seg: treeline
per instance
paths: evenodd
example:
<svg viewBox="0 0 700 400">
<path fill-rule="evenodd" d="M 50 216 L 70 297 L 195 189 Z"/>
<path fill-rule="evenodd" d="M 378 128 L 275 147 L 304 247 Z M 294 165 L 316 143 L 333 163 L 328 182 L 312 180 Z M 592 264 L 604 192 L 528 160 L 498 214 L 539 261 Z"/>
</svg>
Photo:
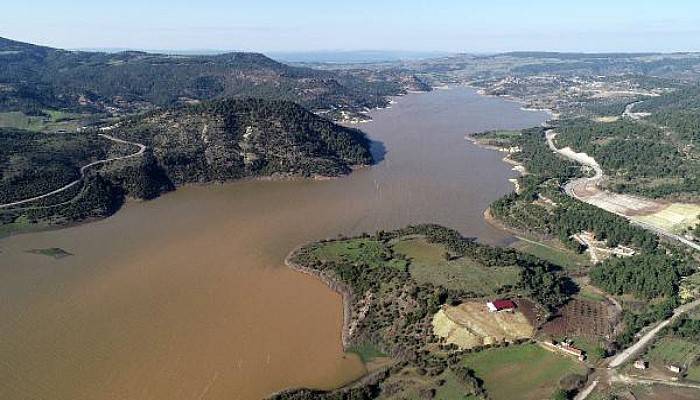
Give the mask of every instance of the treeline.
<svg viewBox="0 0 700 400">
<path fill-rule="evenodd" d="M 660 301 L 648 303 L 642 311 L 638 312 L 632 312 L 628 310 L 624 310 L 622 319 L 624 330 L 617 335 L 613 344 L 616 349 L 625 348 L 636 340 L 636 335 L 644 328 L 656 322 L 663 320 L 672 316 L 674 308 L 679 304 L 677 297 L 660 299 Z"/>
<path fill-rule="evenodd" d="M 675 321 L 666 329 L 669 333 L 677 337 L 691 341 L 700 344 L 700 320 L 691 318 L 686 316 Z"/>
<path fill-rule="evenodd" d="M 664 254 L 646 253 L 623 258 L 612 257 L 604 262 L 593 267 L 590 273 L 592 283 L 610 293 L 616 295 L 631 294 L 638 298 L 649 299 L 660 297 L 672 297 L 676 296 L 681 277 L 690 274 L 696 269 L 689 260 L 671 257 Z"/>
<path fill-rule="evenodd" d="M 700 108 L 700 87 L 696 86 L 689 87 L 686 85 L 684 87 L 662 95 L 657 97 L 650 98 L 635 106 L 635 111 L 638 112 L 653 112 L 652 113 L 664 110 L 678 110 Z"/>
</svg>

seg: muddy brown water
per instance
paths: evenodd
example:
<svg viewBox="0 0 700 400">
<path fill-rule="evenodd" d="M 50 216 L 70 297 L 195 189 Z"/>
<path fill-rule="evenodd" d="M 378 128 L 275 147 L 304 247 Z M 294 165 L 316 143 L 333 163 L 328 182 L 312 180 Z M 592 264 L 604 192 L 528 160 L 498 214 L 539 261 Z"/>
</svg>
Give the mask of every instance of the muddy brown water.
<svg viewBox="0 0 700 400">
<path fill-rule="evenodd" d="M 508 237 L 484 223 L 481 213 L 490 202 L 513 189 L 507 179 L 515 175 L 496 152 L 479 148 L 464 139 L 465 133 L 483 130 L 535 126 L 547 118 L 545 113 L 524 111 L 515 103 L 479 96 L 466 87 L 401 97 L 391 109 L 373 111 L 374 121 L 360 126 L 386 151 L 380 164 L 354 172 L 351 176 L 325 181 L 249 181 L 229 184 L 183 188 L 153 201 L 129 204 L 112 218 L 59 231 L 25 234 L 0 240 L 0 399 L 256 399 L 284 388 L 302 386 L 332 388 L 361 376 L 366 371 L 357 357 L 343 352 L 340 340 L 342 316 L 341 297 L 315 279 L 287 269 L 282 262 L 288 252 L 301 243 L 332 236 L 399 227 L 410 223 L 437 222 L 489 243 L 507 242 Z M 31 249 L 59 247 L 75 255 L 59 259 L 25 252 Z"/>
</svg>

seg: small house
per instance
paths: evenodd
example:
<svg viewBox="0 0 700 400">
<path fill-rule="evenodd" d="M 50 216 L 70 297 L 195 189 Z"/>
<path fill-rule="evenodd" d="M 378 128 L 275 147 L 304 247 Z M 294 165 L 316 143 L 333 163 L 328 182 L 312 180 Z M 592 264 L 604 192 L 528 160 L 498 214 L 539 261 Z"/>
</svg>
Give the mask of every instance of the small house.
<svg viewBox="0 0 700 400">
<path fill-rule="evenodd" d="M 516 309 L 516 305 L 513 301 L 505 299 L 499 299 L 486 303 L 489 312 L 497 312 Z"/>
<path fill-rule="evenodd" d="M 634 368 L 642 370 L 645 370 L 647 367 L 647 362 L 643 360 L 639 359 L 634 362 Z"/>
<path fill-rule="evenodd" d="M 676 374 L 678 374 L 681 372 L 681 368 L 679 366 L 673 365 L 667 365 L 666 368 L 670 371 Z"/>
</svg>

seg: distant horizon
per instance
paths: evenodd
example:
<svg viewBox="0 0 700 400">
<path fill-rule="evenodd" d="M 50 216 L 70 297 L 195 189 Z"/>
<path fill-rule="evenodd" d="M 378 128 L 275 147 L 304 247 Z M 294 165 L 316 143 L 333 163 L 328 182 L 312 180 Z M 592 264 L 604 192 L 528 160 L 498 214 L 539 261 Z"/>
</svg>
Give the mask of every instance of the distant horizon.
<svg viewBox="0 0 700 400">
<path fill-rule="evenodd" d="M 70 51 L 116 53 L 130 51 L 158 54 L 203 55 L 213 55 L 238 52 L 257 53 L 271 56 L 322 55 L 353 54 L 392 55 L 396 58 L 400 54 L 410 55 L 405 59 L 414 59 L 462 55 L 486 56 L 513 53 L 590 54 L 647 54 L 652 55 L 695 54 L 700 53 L 700 50 L 694 51 L 581 51 L 569 51 L 538 49 L 492 51 L 467 51 L 414 50 L 369 48 L 351 49 L 332 49 L 288 50 L 280 51 L 276 50 L 254 49 L 180 48 L 116 47 L 79 47 L 73 48 L 56 46 L 49 44 L 26 41 L 0 34 L 0 38 L 45 47 L 50 47 Z"/>
<path fill-rule="evenodd" d="M 563 3 L 552 0 L 537 0 L 526 3 L 513 0 L 476 4 L 452 0 L 429 2 L 418 0 L 375 2 L 360 0 L 350 3 L 331 3 L 318 0 L 244 2 L 240 1 L 201 0 L 196 6 L 180 0 L 146 2 L 125 0 L 117 4 L 76 0 L 68 4 L 44 0 L 37 0 L 31 4 L 12 2 L 4 6 L 0 21 L 0 35 L 21 41 L 68 49 L 85 48 L 166 49 L 172 52 L 203 49 L 234 49 L 267 53 L 278 52 L 358 51 L 375 50 L 488 54 L 539 49 L 555 52 L 589 53 L 632 52 L 668 53 L 700 51 L 700 2 L 678 0 L 661 3 L 649 0 L 621 0 L 614 2 L 599 0 L 576 3 Z"/>
</svg>

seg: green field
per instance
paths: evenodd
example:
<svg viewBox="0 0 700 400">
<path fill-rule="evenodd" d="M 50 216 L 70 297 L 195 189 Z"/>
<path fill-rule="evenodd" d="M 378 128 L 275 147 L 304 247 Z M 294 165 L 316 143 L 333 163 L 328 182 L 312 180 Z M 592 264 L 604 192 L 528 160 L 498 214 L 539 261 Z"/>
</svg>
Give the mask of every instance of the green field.
<svg viewBox="0 0 700 400">
<path fill-rule="evenodd" d="M 432 377 L 418 373 L 416 369 L 407 369 L 400 374 L 389 377 L 386 382 L 387 385 L 394 385 L 398 388 L 389 394 L 382 393 L 380 400 L 418 400 L 425 399 L 425 392 L 435 388 L 435 392 L 434 396 L 429 398 L 436 400 L 477 400 L 478 397 L 471 395 L 464 395 L 467 389 L 460 383 L 458 378 L 448 369 L 444 372 L 436 377 Z M 436 388 L 435 385 L 436 378 L 443 383 Z"/>
<path fill-rule="evenodd" d="M 647 223 L 654 226 L 674 233 L 679 234 L 692 227 L 698 223 L 698 217 L 700 214 L 700 205 L 695 204 L 673 203 L 660 211 L 650 215 L 642 216 L 636 216 L 632 219 Z"/>
<path fill-rule="evenodd" d="M 594 363 L 594 364 L 603 359 L 603 352 L 604 344 L 601 340 L 597 340 L 584 337 L 577 336 L 573 337 L 569 337 L 573 342 L 574 346 L 582 350 L 586 353 L 586 357 L 588 361 Z"/>
<path fill-rule="evenodd" d="M 49 227 L 43 223 L 31 223 L 24 218 L 19 218 L 16 222 L 5 224 L 0 225 L 0 239 L 11 235 L 23 233 L 27 233 L 31 232 L 40 231 Z"/>
<path fill-rule="evenodd" d="M 515 286 L 519 280 L 519 269 L 515 267 L 487 267 L 466 257 L 447 261 L 445 257 L 446 250 L 442 245 L 430 243 L 421 238 L 413 238 L 399 241 L 393 245 L 394 252 L 403 254 L 411 260 L 409 270 L 414 279 L 420 283 L 431 283 L 451 289 L 467 291 L 482 296 L 490 295 L 496 293 L 498 289 L 508 285 Z"/>
<path fill-rule="evenodd" d="M 466 355 L 463 360 L 466 366 L 473 369 L 482 380 L 489 396 L 493 400 L 529 399 L 533 400 L 548 399 L 557 388 L 559 380 L 568 374 L 586 374 L 586 368 L 571 357 L 554 353 L 544 349 L 536 344 L 521 345 L 483 351 Z"/>
<path fill-rule="evenodd" d="M 23 129 L 33 131 L 51 131 L 64 130 L 68 132 L 74 132 L 81 124 L 80 120 L 86 118 L 86 115 L 71 113 L 67 113 L 55 110 L 43 110 L 48 116 L 33 116 L 27 115 L 21 112 L 0 112 L 0 127 Z"/>
<path fill-rule="evenodd" d="M 332 261 L 347 261 L 357 264 L 366 264 L 375 268 L 385 266 L 391 266 L 401 269 L 406 268 L 408 263 L 404 260 L 392 258 L 391 249 L 385 244 L 377 240 L 369 238 L 360 238 L 347 240 L 336 241 L 325 243 L 314 250 L 314 254 L 320 259 Z"/>
<path fill-rule="evenodd" d="M 364 343 L 359 345 L 349 347 L 347 352 L 357 354 L 364 364 L 375 359 L 379 357 L 386 357 L 386 355 L 374 345 L 370 343 Z"/>
<path fill-rule="evenodd" d="M 530 254 L 553 263 L 569 270 L 576 270 L 590 265 L 590 259 L 585 255 L 576 253 L 566 249 L 561 248 L 554 243 L 543 243 L 520 238 L 520 240 L 512 245 L 512 247 L 522 252 Z"/>
<path fill-rule="evenodd" d="M 700 360 L 696 360 L 692 365 L 688 367 L 687 372 L 686 379 L 696 382 L 700 382 Z"/>
<path fill-rule="evenodd" d="M 656 341 L 647 351 L 646 356 L 649 362 L 657 366 L 662 367 L 669 364 L 683 366 L 691 364 L 700 354 L 700 345 L 682 339 L 671 337 L 663 337 Z"/>
<path fill-rule="evenodd" d="M 472 136 L 477 140 L 478 143 L 486 145 L 507 147 L 511 145 L 512 141 L 521 135 L 519 131 L 499 130 L 478 133 Z"/>
</svg>

